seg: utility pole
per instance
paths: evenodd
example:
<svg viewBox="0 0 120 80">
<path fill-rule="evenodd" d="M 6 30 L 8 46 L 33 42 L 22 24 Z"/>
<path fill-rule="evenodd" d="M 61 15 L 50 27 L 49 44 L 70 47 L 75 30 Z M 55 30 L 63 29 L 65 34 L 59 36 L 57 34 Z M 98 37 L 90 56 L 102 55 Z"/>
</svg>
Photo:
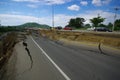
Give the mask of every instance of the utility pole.
<svg viewBox="0 0 120 80">
<path fill-rule="evenodd" d="M 52 12 L 52 26 L 54 29 L 54 5 L 53 1 L 45 1 L 49 4 L 51 4 Z"/>
<path fill-rule="evenodd" d="M 113 25 L 112 30 L 113 32 L 115 27 L 115 22 L 117 15 L 117 11 L 120 10 L 120 8 L 116 7 L 115 9 L 114 7 L 115 12 Z"/>
<path fill-rule="evenodd" d="M 52 26 L 54 29 L 54 4 L 52 4 Z"/>
<path fill-rule="evenodd" d="M 1 26 L 1 19 L 0 21 L 0 28 Z"/>
</svg>

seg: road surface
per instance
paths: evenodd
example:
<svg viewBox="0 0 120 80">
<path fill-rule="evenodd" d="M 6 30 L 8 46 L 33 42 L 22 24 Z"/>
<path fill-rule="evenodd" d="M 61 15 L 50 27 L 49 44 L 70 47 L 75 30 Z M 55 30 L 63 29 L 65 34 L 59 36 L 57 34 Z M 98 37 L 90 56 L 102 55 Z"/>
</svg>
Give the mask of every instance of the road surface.
<svg viewBox="0 0 120 80">
<path fill-rule="evenodd" d="M 70 78 L 72 80 L 120 80 L 120 58 L 118 58 L 113 56 L 101 54 L 99 50 L 93 50 L 86 48 L 67 45 L 62 45 L 58 43 L 51 41 L 45 38 L 39 37 L 33 37 L 34 39 L 43 49 L 57 64 Z M 112 50 L 110 50 L 107 52 L 106 53 L 110 54 L 114 54 L 115 53 Z M 109 52 L 113 52 L 113 53 L 108 53 Z"/>
<path fill-rule="evenodd" d="M 33 35 L 31 36 L 27 36 L 26 42 L 28 46 L 26 47 L 28 48 L 33 61 L 32 68 L 31 66 L 31 62 L 30 58 L 25 50 L 25 46 L 22 45 L 22 43 L 17 44 L 16 49 L 17 53 L 17 57 L 15 67 L 16 67 L 13 78 L 10 79 L 13 80 L 120 80 L 120 58 L 108 54 L 114 54 L 113 50 L 106 51 L 107 54 L 101 54 L 99 50 L 96 48 L 92 48 L 79 46 L 67 45 L 63 44 L 60 42 L 58 42 L 52 41 L 44 37 L 45 38 L 38 36 Z"/>
</svg>

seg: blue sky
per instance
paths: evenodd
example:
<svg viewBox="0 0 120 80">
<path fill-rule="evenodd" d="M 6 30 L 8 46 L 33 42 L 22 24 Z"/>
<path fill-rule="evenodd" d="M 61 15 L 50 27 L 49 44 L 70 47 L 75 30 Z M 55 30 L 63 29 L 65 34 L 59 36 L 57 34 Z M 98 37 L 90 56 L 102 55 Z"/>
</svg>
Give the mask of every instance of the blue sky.
<svg viewBox="0 0 120 80">
<path fill-rule="evenodd" d="M 68 24 L 69 20 L 72 18 L 80 17 L 85 18 L 86 21 L 85 24 L 88 23 L 90 23 L 89 19 L 90 19 L 97 16 L 99 14 L 106 19 L 104 23 L 106 24 L 114 21 L 114 15 L 115 11 L 114 8 L 116 7 L 120 8 L 120 1 L 118 0 L 0 0 L 0 16 L 1 24 L 4 25 L 19 25 L 28 22 L 36 22 L 42 24 L 46 24 L 51 26 L 52 24 L 52 9 L 54 6 L 54 18 L 55 26 L 63 26 L 63 27 Z M 120 10 L 118 10 L 116 19 L 120 19 Z"/>
</svg>

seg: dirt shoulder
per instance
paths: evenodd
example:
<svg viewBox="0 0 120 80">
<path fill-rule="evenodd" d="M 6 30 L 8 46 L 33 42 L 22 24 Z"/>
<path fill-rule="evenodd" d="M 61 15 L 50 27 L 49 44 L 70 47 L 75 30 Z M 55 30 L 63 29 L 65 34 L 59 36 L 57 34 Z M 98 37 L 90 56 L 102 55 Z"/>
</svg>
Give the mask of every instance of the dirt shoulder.
<svg viewBox="0 0 120 80">
<path fill-rule="evenodd" d="M 120 50 L 120 34 L 111 33 L 107 33 L 103 32 L 105 33 L 101 32 L 102 33 L 98 32 L 81 32 L 67 31 L 57 31 L 45 30 L 41 30 L 39 31 L 40 35 L 41 35 L 45 37 L 47 37 L 53 40 L 59 40 L 64 39 L 69 41 L 73 41 L 77 42 L 86 43 L 88 44 L 89 43 L 93 45 L 95 44 L 99 44 L 99 43 L 103 45 L 118 49 Z"/>
</svg>

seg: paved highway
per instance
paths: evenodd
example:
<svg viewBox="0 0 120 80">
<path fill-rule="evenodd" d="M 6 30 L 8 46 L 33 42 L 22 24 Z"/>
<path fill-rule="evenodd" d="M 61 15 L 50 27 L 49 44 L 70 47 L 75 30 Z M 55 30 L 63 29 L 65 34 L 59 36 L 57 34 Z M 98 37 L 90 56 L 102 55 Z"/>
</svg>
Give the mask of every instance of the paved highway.
<svg viewBox="0 0 120 80">
<path fill-rule="evenodd" d="M 81 46 L 81 47 L 74 46 L 68 45 L 64 45 L 60 43 L 54 42 L 45 38 L 34 36 L 32 36 L 35 41 L 38 45 L 42 47 L 42 48 L 47 54 L 47 55 L 51 57 L 51 58 L 61 69 L 71 80 L 120 80 L 120 58 L 115 57 L 113 56 L 105 55 L 100 53 L 99 50 L 95 49 L 96 48 L 92 49 L 86 48 Z M 109 50 L 109 52 L 112 52 L 112 50 Z M 113 53 L 115 52 L 111 53 L 109 54 L 115 54 Z M 29 36 L 28 38 L 30 38 Z"/>
<path fill-rule="evenodd" d="M 26 44 L 27 42 L 27 47 L 28 51 L 24 50 L 26 49 L 26 46 L 23 46 L 22 42 L 18 43 L 15 48 L 15 49 L 17 53 L 17 58 L 15 66 L 16 70 L 13 72 L 15 72 L 13 77 L 15 78 L 10 80 L 66 80 L 64 76 L 58 71 L 59 70 L 55 68 L 55 67 L 44 53 L 46 52 L 42 51 L 41 47 L 38 45 L 36 43 L 32 37 L 30 36 L 29 35 L 25 41 Z M 28 52 L 30 53 L 27 53 Z"/>
<path fill-rule="evenodd" d="M 18 43 L 15 47 L 15 49 L 14 53 L 9 61 L 8 66 L 5 77 L 3 80 L 120 80 L 120 57 L 113 56 L 114 52 L 115 54 L 114 50 L 104 50 L 105 54 L 101 54 L 97 47 L 96 48 L 80 45 L 82 46 L 76 46 L 64 44 L 60 42 L 52 41 L 44 37 L 41 37 L 35 34 L 31 35 L 33 36 L 27 36 L 27 37 L 26 41 L 29 54 L 27 52 L 25 49 L 27 47 L 23 46 L 22 42 Z M 13 64 L 13 63 L 14 61 L 14 67 L 9 66 Z M 31 58 L 29 57 L 27 56 L 31 56 Z M 30 62 L 33 61 L 33 63 Z"/>
</svg>

